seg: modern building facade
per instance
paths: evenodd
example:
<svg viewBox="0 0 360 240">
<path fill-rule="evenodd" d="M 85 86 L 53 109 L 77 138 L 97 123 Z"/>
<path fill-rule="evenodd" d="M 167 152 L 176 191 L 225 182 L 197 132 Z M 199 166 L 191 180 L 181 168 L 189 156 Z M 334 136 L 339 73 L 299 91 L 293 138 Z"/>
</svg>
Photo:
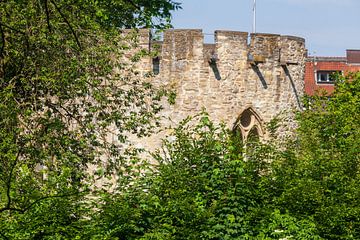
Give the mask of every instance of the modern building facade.
<svg viewBox="0 0 360 240">
<path fill-rule="evenodd" d="M 345 75 L 350 72 L 360 71 L 360 50 L 346 50 L 346 57 L 327 57 L 311 56 L 307 57 L 305 68 L 305 94 L 312 96 L 312 95 L 319 94 L 331 95 L 334 90 L 334 81 L 333 74 L 340 73 Z"/>
</svg>

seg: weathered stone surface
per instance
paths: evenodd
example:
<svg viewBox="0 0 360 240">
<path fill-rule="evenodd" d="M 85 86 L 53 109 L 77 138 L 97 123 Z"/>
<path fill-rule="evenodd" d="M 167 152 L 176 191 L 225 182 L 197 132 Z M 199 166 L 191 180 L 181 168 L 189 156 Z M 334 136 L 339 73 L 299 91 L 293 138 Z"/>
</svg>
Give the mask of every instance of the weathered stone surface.
<svg viewBox="0 0 360 240">
<path fill-rule="evenodd" d="M 304 39 L 297 37 L 272 34 L 251 34 L 248 42 L 249 33 L 232 31 L 215 31 L 215 44 L 204 44 L 202 30 L 165 30 L 163 42 L 159 43 L 160 73 L 152 80 L 154 84 L 173 87 L 177 94 L 175 106 L 165 105 L 162 115 L 171 118 L 172 122 L 164 118 L 163 125 L 167 126 L 178 122 L 187 116 L 198 113 L 202 108 L 206 109 L 212 119 L 217 122 L 225 122 L 231 129 L 243 111 L 249 109 L 256 115 L 256 119 L 262 124 L 269 121 L 279 113 L 294 108 L 301 108 L 299 99 L 303 96 L 305 56 L 306 52 Z M 146 42 L 148 30 L 141 30 L 141 45 L 151 47 L 152 42 Z M 146 141 L 153 146 L 159 146 L 159 136 L 154 136 Z M 149 60 L 145 60 L 141 66 L 144 70 L 151 71 L 153 66 L 149 66 Z"/>
</svg>

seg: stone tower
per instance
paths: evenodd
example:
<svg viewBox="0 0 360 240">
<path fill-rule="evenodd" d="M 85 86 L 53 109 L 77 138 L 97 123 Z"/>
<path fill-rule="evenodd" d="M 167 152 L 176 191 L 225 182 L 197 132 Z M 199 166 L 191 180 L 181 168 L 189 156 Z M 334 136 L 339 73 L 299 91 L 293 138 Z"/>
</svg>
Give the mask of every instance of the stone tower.
<svg viewBox="0 0 360 240">
<path fill-rule="evenodd" d="M 175 105 L 171 106 L 166 104 L 162 114 L 176 122 L 190 115 L 197 113 L 204 108 L 215 122 L 224 122 L 231 128 L 236 128 L 240 130 L 244 139 L 251 132 L 262 136 L 265 132 L 263 125 L 281 112 L 295 108 L 301 108 L 301 99 L 304 87 L 304 71 L 306 52 L 304 39 L 297 37 L 258 33 L 250 35 L 246 32 L 228 31 L 215 31 L 215 44 L 204 44 L 202 30 L 195 29 L 187 30 L 168 30 L 164 32 L 163 42 L 151 42 L 149 30 L 142 29 L 140 33 L 141 45 L 145 48 L 152 48 L 157 44 L 159 53 L 157 58 L 144 60 L 143 67 L 155 73 L 154 82 L 163 85 L 167 85 L 176 91 L 177 96 Z M 163 123 L 166 125 L 166 117 Z"/>
</svg>

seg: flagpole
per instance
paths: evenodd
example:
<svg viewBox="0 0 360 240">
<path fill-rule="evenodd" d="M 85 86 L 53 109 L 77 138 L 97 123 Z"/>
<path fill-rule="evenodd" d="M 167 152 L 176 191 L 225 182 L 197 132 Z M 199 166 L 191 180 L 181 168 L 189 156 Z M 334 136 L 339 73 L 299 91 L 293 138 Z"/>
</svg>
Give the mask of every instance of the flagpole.
<svg viewBox="0 0 360 240">
<path fill-rule="evenodd" d="M 253 0 L 253 33 L 256 33 L 256 0 Z"/>
</svg>

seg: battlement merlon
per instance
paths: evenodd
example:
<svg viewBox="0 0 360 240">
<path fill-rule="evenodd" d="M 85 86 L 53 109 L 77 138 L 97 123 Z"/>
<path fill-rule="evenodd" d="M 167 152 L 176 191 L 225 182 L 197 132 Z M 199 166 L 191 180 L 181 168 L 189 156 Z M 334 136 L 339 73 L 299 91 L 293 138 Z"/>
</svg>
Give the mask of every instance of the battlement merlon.
<svg viewBox="0 0 360 240">
<path fill-rule="evenodd" d="M 229 31 L 217 30 L 215 33 L 215 41 L 216 49 L 215 54 L 219 62 L 228 62 L 243 61 L 247 61 L 248 49 L 248 32 Z"/>
<path fill-rule="evenodd" d="M 305 46 L 305 39 L 300 37 L 292 36 L 281 36 L 280 60 L 281 64 L 304 64 L 307 54 L 307 50 Z"/>
<path fill-rule="evenodd" d="M 161 58 L 164 60 L 174 61 L 183 60 L 191 60 L 195 59 L 202 58 L 204 41 L 203 39 L 204 37 L 201 29 L 180 29 L 182 30 L 174 29 L 164 31 L 163 40 L 161 47 Z"/>
</svg>

